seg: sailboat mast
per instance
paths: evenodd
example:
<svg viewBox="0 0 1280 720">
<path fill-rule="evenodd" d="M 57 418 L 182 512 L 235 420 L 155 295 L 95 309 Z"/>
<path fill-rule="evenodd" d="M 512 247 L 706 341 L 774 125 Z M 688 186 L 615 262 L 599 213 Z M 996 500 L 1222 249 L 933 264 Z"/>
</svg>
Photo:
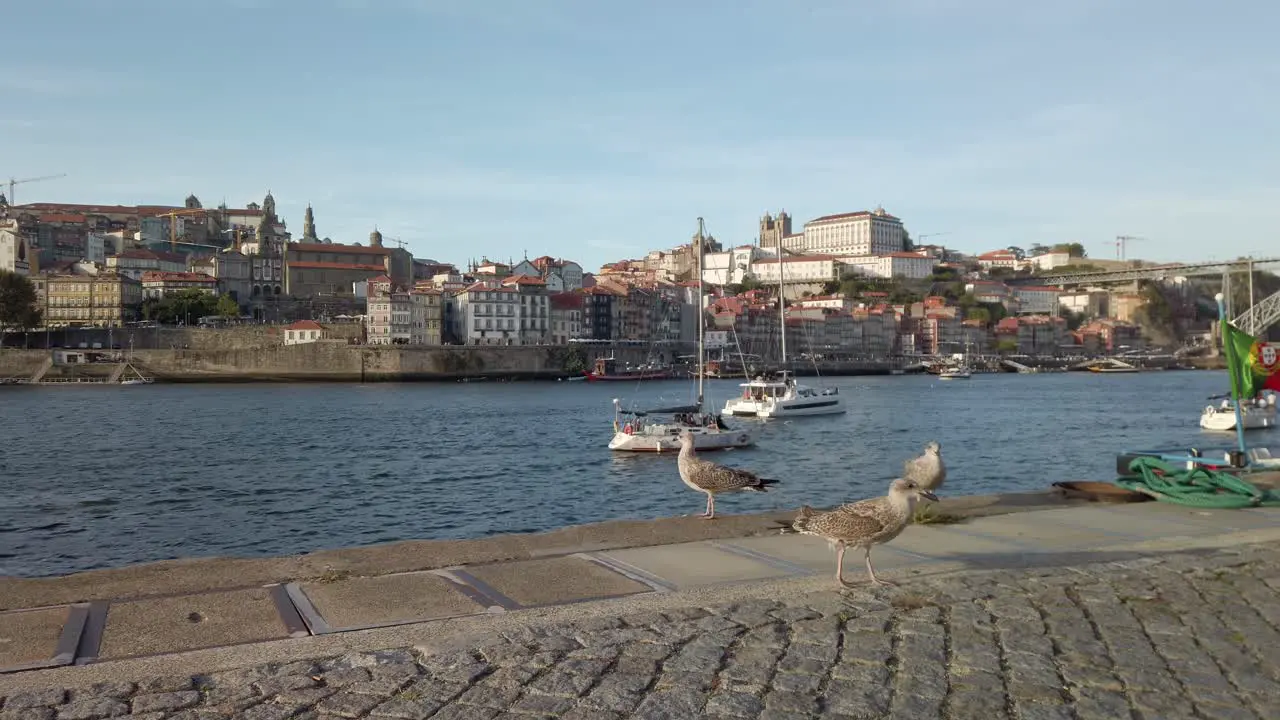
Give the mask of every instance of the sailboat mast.
<svg viewBox="0 0 1280 720">
<path fill-rule="evenodd" d="M 697 359 L 697 403 L 701 410 L 703 406 L 704 396 L 705 345 L 704 340 L 705 307 L 704 302 L 704 223 L 703 218 L 698 217 L 698 229 L 696 254 L 697 260 L 696 264 L 698 293 L 697 310 L 698 340 Z"/>
<path fill-rule="evenodd" d="M 777 233 L 778 268 L 779 280 L 778 284 L 779 294 L 779 308 L 781 328 L 781 360 L 783 373 L 786 371 L 787 356 L 786 343 L 786 323 L 783 272 L 784 268 L 783 251 L 781 233 Z"/>
</svg>

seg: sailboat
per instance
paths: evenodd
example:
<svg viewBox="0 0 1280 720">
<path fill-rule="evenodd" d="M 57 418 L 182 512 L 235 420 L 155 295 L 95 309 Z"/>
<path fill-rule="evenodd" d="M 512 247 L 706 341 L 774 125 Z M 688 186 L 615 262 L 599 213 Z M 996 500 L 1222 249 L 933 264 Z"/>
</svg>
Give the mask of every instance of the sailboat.
<svg viewBox="0 0 1280 720">
<path fill-rule="evenodd" d="M 780 236 L 777 245 L 779 266 L 778 299 L 781 328 L 781 370 L 773 377 L 760 376 L 741 384 L 742 396 L 727 400 L 723 413 L 732 416 L 751 416 L 763 418 L 780 418 L 840 414 L 847 411 L 836 387 L 819 389 L 797 383 L 793 375 L 787 370 L 786 315 L 784 296 L 784 268 L 785 259 Z"/>
<path fill-rule="evenodd" d="M 961 359 L 958 364 L 952 364 L 941 371 L 938 375 L 939 380 L 970 379 L 972 372 L 970 368 L 968 359 L 969 353 L 969 345 L 968 340 L 966 337 L 965 351 Z"/>
<path fill-rule="evenodd" d="M 725 449 L 747 447 L 755 443 L 755 434 L 752 430 L 730 428 L 721 416 L 705 410 L 704 384 L 706 372 L 704 291 L 703 286 L 703 265 L 705 229 L 703 219 L 698 218 L 699 228 L 697 237 L 698 313 L 697 402 L 693 405 L 660 408 L 642 411 L 622 409 L 620 400 L 614 399 L 613 437 L 608 445 L 610 451 L 647 452 L 679 451 L 682 432 L 691 432 L 696 450 Z"/>
</svg>

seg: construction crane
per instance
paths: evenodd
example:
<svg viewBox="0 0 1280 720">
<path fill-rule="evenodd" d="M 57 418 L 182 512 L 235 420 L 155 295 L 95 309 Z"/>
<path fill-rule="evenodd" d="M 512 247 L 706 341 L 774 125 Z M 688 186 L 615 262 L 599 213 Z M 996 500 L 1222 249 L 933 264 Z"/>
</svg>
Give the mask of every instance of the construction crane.
<svg viewBox="0 0 1280 720">
<path fill-rule="evenodd" d="M 389 242 L 395 243 L 400 249 L 404 249 L 406 247 L 407 243 L 398 238 L 391 238 Z"/>
<path fill-rule="evenodd" d="M 15 189 L 16 185 L 34 182 L 43 181 L 62 178 L 68 176 L 64 173 L 60 174 L 30 178 L 18 180 L 11 177 L 8 181 L 8 203 L 12 206 L 16 206 L 15 193 Z"/>
<path fill-rule="evenodd" d="M 154 217 L 168 217 L 170 222 L 170 230 L 171 252 L 176 252 L 176 242 L 177 238 L 176 227 L 176 218 L 179 216 L 189 215 L 208 214 L 211 210 L 203 208 L 187 208 L 185 209 L 177 209 L 165 212 L 159 213 Z"/>
<path fill-rule="evenodd" d="M 1118 235 L 1115 240 L 1115 244 L 1117 255 L 1117 259 L 1122 261 L 1126 259 L 1127 246 L 1129 242 L 1145 240 L 1143 237 L 1127 235 Z"/>
</svg>

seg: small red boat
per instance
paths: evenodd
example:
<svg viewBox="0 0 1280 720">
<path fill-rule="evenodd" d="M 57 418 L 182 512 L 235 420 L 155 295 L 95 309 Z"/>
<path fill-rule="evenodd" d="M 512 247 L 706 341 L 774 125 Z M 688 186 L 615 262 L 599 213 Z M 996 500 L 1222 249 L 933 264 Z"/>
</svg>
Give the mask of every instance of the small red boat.
<svg viewBox="0 0 1280 720">
<path fill-rule="evenodd" d="M 612 358 L 598 358 L 595 362 L 594 369 L 586 374 L 587 380 L 592 382 L 603 381 L 628 381 L 651 380 L 663 380 L 671 378 L 672 374 L 669 368 L 657 366 L 648 366 L 637 368 L 618 368 L 616 360 Z"/>
</svg>

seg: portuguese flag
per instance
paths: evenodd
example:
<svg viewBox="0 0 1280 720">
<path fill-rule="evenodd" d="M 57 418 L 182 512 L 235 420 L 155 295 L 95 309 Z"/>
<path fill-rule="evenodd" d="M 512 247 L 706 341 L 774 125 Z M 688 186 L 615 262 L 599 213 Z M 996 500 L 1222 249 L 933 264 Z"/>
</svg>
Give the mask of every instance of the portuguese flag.
<svg viewBox="0 0 1280 720">
<path fill-rule="evenodd" d="M 1228 369 L 1231 377 L 1232 389 L 1236 398 L 1249 399 L 1254 397 L 1265 388 L 1280 392 L 1280 344 L 1265 343 L 1223 321 L 1222 330 L 1224 348 L 1228 354 Z"/>
</svg>

